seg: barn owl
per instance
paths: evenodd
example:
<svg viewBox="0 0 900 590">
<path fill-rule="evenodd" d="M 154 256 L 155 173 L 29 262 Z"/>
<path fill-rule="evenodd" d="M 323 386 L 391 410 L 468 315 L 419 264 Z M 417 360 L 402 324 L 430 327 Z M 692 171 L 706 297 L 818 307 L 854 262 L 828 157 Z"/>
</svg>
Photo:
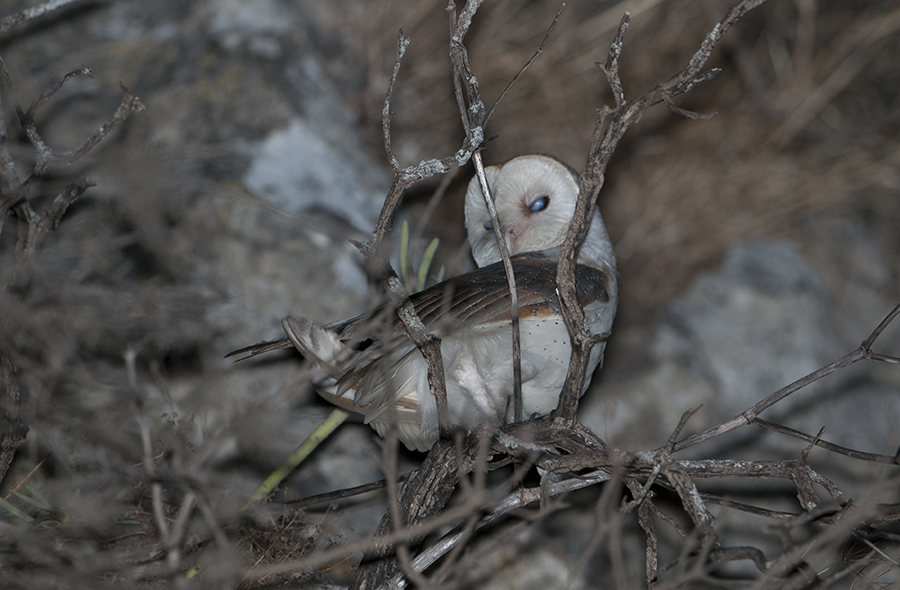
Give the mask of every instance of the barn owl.
<svg viewBox="0 0 900 590">
<path fill-rule="evenodd" d="M 512 256 L 519 306 L 523 410 L 526 416 L 547 414 L 555 408 L 566 376 L 571 350 L 568 332 L 560 313 L 555 281 L 557 255 L 573 215 L 579 189 L 577 175 L 558 160 L 542 155 L 526 155 L 484 170 L 497 207 L 500 224 Z M 510 295 L 499 251 L 477 178 L 471 179 L 466 198 L 466 225 L 475 260 L 480 268 L 409 296 L 426 327 L 440 337 L 450 423 L 457 428 L 470 429 L 486 423 L 498 425 L 512 421 L 513 370 Z M 293 345 L 317 363 L 325 376 L 316 383 L 319 394 L 331 403 L 359 414 L 382 436 L 393 430 L 409 449 L 428 451 L 438 438 L 437 404 L 427 382 L 427 364 L 390 308 L 383 307 L 355 317 L 321 327 L 302 317 L 290 316 L 281 321 L 288 338 L 257 344 L 230 354 L 250 356 Z M 579 252 L 576 269 L 576 287 L 585 311 L 587 328 L 597 334 L 610 331 L 617 304 L 617 282 L 613 249 L 599 213 L 595 210 L 588 235 Z M 591 352 L 585 389 L 602 358 L 605 342 L 600 342 Z"/>
<path fill-rule="evenodd" d="M 541 155 L 527 155 L 514 158 L 501 165 L 485 167 L 485 175 L 497 209 L 503 233 L 511 255 L 523 252 L 549 250 L 562 245 L 575 209 L 579 188 L 577 173 L 566 165 L 552 157 Z M 501 259 L 492 224 L 477 177 L 473 177 L 468 186 L 465 207 L 466 226 L 473 256 L 479 267 L 485 266 Z M 605 268 L 614 275 L 616 270 L 612 246 L 599 212 L 595 209 L 589 232 L 580 250 L 577 262 Z"/>
</svg>

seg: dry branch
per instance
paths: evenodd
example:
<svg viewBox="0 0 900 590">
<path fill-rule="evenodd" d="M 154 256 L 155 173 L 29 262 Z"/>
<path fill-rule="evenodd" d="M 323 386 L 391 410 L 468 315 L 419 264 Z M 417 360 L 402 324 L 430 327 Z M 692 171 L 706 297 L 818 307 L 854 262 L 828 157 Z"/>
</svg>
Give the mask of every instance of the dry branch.
<svg viewBox="0 0 900 590">
<path fill-rule="evenodd" d="M 630 17 L 625 12 L 605 62 L 601 67 L 613 92 L 616 108 L 601 107 L 594 130 L 585 167 L 580 176 L 580 190 L 574 216 L 565 240 L 561 248 L 557 276 L 562 313 L 569 331 L 573 350 L 566 380 L 556 412 L 565 417 L 574 418 L 585 380 L 585 369 L 591 350 L 598 338 L 586 329 L 584 313 L 577 299 L 574 277 L 576 251 L 586 236 L 599 192 L 603 184 L 605 171 L 618 143 L 628 128 L 639 121 L 644 110 L 662 101 L 671 105 L 671 99 L 718 75 L 719 70 L 701 71 L 713 50 L 726 32 L 748 11 L 762 4 L 764 0 L 744 0 L 731 9 L 707 36 L 688 64 L 676 75 L 635 100 L 626 101 L 618 71 L 618 62 Z M 611 114 L 609 123 L 603 132 L 605 121 Z"/>
<path fill-rule="evenodd" d="M 72 163 L 80 159 L 133 114 L 144 109 L 144 105 L 123 86 L 121 86 L 122 100 L 115 114 L 102 125 L 76 150 L 56 153 L 44 140 L 37 128 L 35 118 L 38 112 L 68 81 L 81 76 L 93 76 L 89 69 L 83 68 L 71 72 L 60 78 L 50 90 L 42 94 L 25 110 L 14 100 L 14 106 L 21 126 L 36 152 L 36 161 L 30 175 L 20 183 L 8 145 L 8 133 L 4 126 L 0 133 L 0 231 L 8 210 L 14 209 L 19 217 L 30 226 L 27 239 L 18 245 L 19 252 L 25 257 L 32 253 L 40 237 L 46 233 L 50 226 L 55 227 L 66 210 L 92 183 L 85 179 L 71 185 L 59 195 L 43 216 L 37 214 L 26 200 L 27 195 L 44 177 L 47 172 L 56 165 Z M 14 87 L 4 62 L 0 58 L 0 78 L 11 94 Z M 0 116 L 5 120 L 2 101 L 0 101 Z"/>
<path fill-rule="evenodd" d="M 393 153 L 390 129 L 390 102 L 402 59 L 409 42 L 400 32 L 397 48 L 397 55 L 382 112 L 382 124 L 385 148 L 394 174 L 393 182 L 372 235 L 360 248 L 370 266 L 378 271 L 383 286 L 397 306 L 397 312 L 409 335 L 428 363 L 428 383 L 437 404 L 440 437 L 447 442 L 450 432 L 440 339 L 427 331 L 407 298 L 401 282 L 380 251 L 380 246 L 388 230 L 406 189 L 416 182 L 465 164 L 481 146 L 484 140 L 485 106 L 480 96 L 477 79 L 471 69 L 463 41 L 481 1 L 469 0 L 457 18 L 454 2 L 448 5 L 450 20 L 450 55 L 456 97 L 465 134 L 463 145 L 454 155 L 440 160 L 429 160 L 407 168 L 401 168 Z M 421 470 L 421 478 L 409 478 L 403 485 L 403 507 L 410 506 L 405 525 L 411 525 L 440 511 L 456 484 L 457 471 L 447 472 L 449 461 L 432 461 L 433 449 Z M 378 586 L 398 569 L 395 561 L 378 552 L 376 561 L 367 566 L 361 566 L 353 583 L 352 588 L 366 588 Z M 446 491 L 423 486 L 432 478 L 445 478 Z M 507 267 L 512 293 L 516 292 L 508 252 L 503 258 Z M 387 514 L 383 519 L 377 535 L 384 536 L 392 525 Z M 520 387 L 515 398 L 516 416 L 522 416 Z M 468 463 L 463 460 L 474 451 L 470 445 L 458 459 L 461 466 Z"/>
<path fill-rule="evenodd" d="M 820 379 L 838 370 L 851 365 L 861 360 L 869 360 L 893 363 L 900 363 L 900 358 L 874 352 L 871 348 L 875 341 L 889 324 L 900 314 L 900 304 L 898 304 L 861 344 L 859 348 L 810 374 L 794 382 L 775 392 L 724 424 L 716 426 L 694 435 L 676 444 L 673 448 L 676 452 L 697 444 L 724 433 L 749 424 L 762 412 L 780 401 Z"/>
<path fill-rule="evenodd" d="M 524 419 L 521 374 L 521 365 L 520 322 L 518 298 L 518 291 L 508 245 L 505 239 L 497 210 L 485 175 L 484 168 L 480 152 L 476 151 L 473 157 L 476 173 L 485 203 L 490 216 L 496 242 L 498 246 L 507 279 L 510 296 L 512 336 L 513 380 L 513 401 L 514 421 L 518 422 Z"/>
<path fill-rule="evenodd" d="M 51 0 L 35 7 L 29 8 L 7 17 L 0 20 L 0 34 L 6 33 L 10 29 L 17 25 L 31 21 L 70 5 L 76 4 L 82 0 Z"/>
</svg>

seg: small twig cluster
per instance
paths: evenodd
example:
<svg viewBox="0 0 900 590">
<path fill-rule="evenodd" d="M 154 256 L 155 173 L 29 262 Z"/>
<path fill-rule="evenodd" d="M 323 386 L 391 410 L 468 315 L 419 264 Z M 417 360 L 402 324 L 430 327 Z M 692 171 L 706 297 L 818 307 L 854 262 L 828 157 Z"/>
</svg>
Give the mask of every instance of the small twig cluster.
<svg viewBox="0 0 900 590">
<path fill-rule="evenodd" d="M 14 106 L 20 123 L 36 153 L 36 162 L 28 177 L 20 182 L 13 158 L 9 153 L 7 129 L 0 130 L 0 232 L 9 210 L 14 210 L 19 219 L 28 225 L 27 237 L 19 242 L 18 248 L 22 259 L 30 256 L 42 236 L 57 225 L 68 207 L 92 185 L 87 179 L 76 181 L 65 188 L 40 215 L 34 210 L 27 198 L 30 193 L 52 167 L 77 161 L 86 154 L 133 114 L 142 110 L 145 106 L 122 85 L 123 98 L 115 114 L 86 140 L 78 150 L 56 153 L 43 139 L 35 123 L 36 114 L 67 82 L 76 77 L 93 75 L 87 67 L 66 74 L 49 90 L 33 101 L 27 110 L 23 110 L 16 102 Z M 8 90 L 12 91 L 13 85 L 5 65 L 0 58 L 0 77 Z M 3 102 L 0 94 L 0 116 L 5 120 Z"/>
</svg>

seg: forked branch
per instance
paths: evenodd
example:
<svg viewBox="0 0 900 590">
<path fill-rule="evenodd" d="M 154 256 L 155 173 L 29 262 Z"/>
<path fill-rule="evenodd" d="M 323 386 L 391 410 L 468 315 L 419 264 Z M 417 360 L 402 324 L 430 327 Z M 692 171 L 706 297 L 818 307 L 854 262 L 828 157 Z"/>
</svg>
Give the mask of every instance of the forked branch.
<svg viewBox="0 0 900 590">
<path fill-rule="evenodd" d="M 900 358 L 874 352 L 871 348 L 877 338 L 884 330 L 900 313 L 900 304 L 898 304 L 860 345 L 856 350 L 840 358 L 773 393 L 727 422 L 686 438 L 675 445 L 673 451 L 679 451 L 735 429 L 753 423 L 762 412 L 785 398 L 816 381 L 840 369 L 844 368 L 861 360 L 869 360 L 893 363 L 900 363 Z"/>
<path fill-rule="evenodd" d="M 557 274 L 561 308 L 569 331 L 573 349 L 566 380 L 556 412 L 563 417 L 574 418 L 581 393 L 584 387 L 586 369 L 591 349 L 598 339 L 585 327 L 585 316 L 577 298 L 574 277 L 576 251 L 586 236 L 608 164 L 618 143 L 628 128 L 639 121 L 645 109 L 661 102 L 668 102 L 673 98 L 718 75 L 718 69 L 702 71 L 712 51 L 727 31 L 748 11 L 762 4 L 764 0 L 744 0 L 729 11 L 707 36 L 687 65 L 673 77 L 633 101 L 627 101 L 618 73 L 618 59 L 622 51 L 624 36 L 629 24 L 629 13 L 623 16 L 605 62 L 601 67 L 612 90 L 615 103 L 614 109 L 606 107 L 600 109 L 592 137 L 586 164 L 580 178 L 580 191 L 573 220 L 561 249 Z M 604 127 L 608 117 L 610 123 Z"/>
<path fill-rule="evenodd" d="M 66 209 L 90 184 L 86 179 L 71 185 L 57 199 L 43 216 L 36 213 L 26 199 L 29 192 L 43 179 L 45 174 L 54 166 L 79 160 L 133 114 L 139 112 L 146 107 L 122 85 L 122 100 L 115 114 L 95 131 L 76 151 L 56 152 L 47 145 L 37 128 L 35 118 L 39 110 L 68 82 L 74 78 L 93 75 L 89 69 L 83 68 L 66 74 L 48 91 L 42 94 L 25 110 L 14 101 L 14 107 L 21 125 L 36 152 L 36 162 L 28 177 L 20 183 L 16 172 L 7 141 L 8 135 L 5 128 L 0 133 L 0 230 L 7 211 L 14 208 L 21 219 L 31 226 L 27 242 L 19 245 L 19 251 L 26 256 L 34 250 L 37 240 L 49 226 L 55 225 Z M 0 58 L 0 76 L 3 84 L 12 93 L 13 85 L 4 63 Z M 3 104 L 0 100 L 0 117 L 3 117 Z"/>
</svg>

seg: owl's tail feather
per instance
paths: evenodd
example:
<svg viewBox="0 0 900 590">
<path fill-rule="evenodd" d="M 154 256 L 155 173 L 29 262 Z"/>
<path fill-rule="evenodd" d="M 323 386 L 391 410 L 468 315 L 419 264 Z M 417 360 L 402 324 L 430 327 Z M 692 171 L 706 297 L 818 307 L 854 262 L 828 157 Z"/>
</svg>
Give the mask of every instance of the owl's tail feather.
<svg viewBox="0 0 900 590">
<path fill-rule="evenodd" d="M 291 343 L 305 355 L 313 357 L 326 373 L 334 379 L 340 378 L 343 372 L 340 367 L 351 357 L 354 351 L 341 342 L 337 335 L 329 330 L 317 325 L 305 317 L 293 316 L 287 316 L 282 321 L 282 325 Z"/>
<path fill-rule="evenodd" d="M 289 349 L 294 345 L 286 338 L 281 338 L 275 340 L 262 342 L 233 351 L 224 356 L 228 358 L 239 356 L 234 362 L 238 362 L 269 352 L 282 349 Z"/>
</svg>

